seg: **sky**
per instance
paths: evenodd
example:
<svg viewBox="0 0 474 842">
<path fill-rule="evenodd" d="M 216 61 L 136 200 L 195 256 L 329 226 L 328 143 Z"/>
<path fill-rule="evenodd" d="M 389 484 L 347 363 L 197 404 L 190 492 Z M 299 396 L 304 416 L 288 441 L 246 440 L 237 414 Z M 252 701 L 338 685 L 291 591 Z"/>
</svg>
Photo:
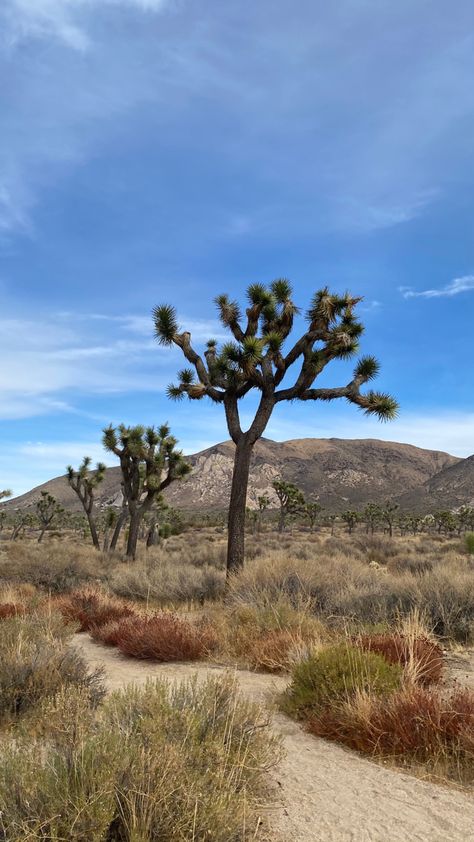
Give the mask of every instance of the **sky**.
<svg viewBox="0 0 474 842">
<path fill-rule="evenodd" d="M 0 330 L 2 338 L 0 377 L 0 486 L 20 493 L 78 463 L 85 454 L 102 459 L 101 429 L 109 423 L 169 423 L 185 452 L 195 452 L 228 437 L 221 407 L 201 402 L 171 404 L 164 391 L 182 362 L 178 351 L 160 347 L 153 338 L 152 307 L 163 302 L 174 304 L 199 349 L 208 337 L 223 338 L 212 299 L 224 291 L 244 302 L 246 285 L 285 276 L 293 282 L 296 303 L 304 309 L 320 286 L 365 297 L 358 310 L 366 328 L 360 352 L 378 356 L 382 367 L 376 386 L 398 397 L 400 418 L 384 426 L 344 403 L 278 405 L 265 435 L 279 440 L 304 437 L 382 438 L 467 456 L 474 452 L 473 326 L 474 320 L 474 5 L 468 0 L 448 5 L 442 0 L 213 0 L 2 0 L 0 7 Z M 326 382 L 342 386 L 350 379 L 351 363 L 335 363 Z M 242 406 L 244 422 L 252 419 L 252 398 Z"/>
</svg>

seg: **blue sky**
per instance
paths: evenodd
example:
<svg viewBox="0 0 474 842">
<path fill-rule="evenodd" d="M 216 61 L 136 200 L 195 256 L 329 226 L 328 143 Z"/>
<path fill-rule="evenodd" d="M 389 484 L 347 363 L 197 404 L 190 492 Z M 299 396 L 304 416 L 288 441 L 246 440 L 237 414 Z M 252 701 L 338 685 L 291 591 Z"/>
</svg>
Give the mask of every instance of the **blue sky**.
<svg viewBox="0 0 474 842">
<path fill-rule="evenodd" d="M 365 296 L 360 312 L 367 327 L 361 351 L 378 355 L 383 369 L 376 387 L 391 391 L 401 402 L 400 420 L 384 427 L 346 405 L 279 406 L 266 434 L 278 439 L 308 436 L 381 437 L 468 455 L 474 451 L 473 327 L 474 309 L 474 250 L 472 200 L 474 181 L 474 6 L 462 0 L 448 8 L 444 0 L 297 0 L 1 0 L 0 17 L 0 315 L 3 355 L 0 378 L 0 485 L 20 492 L 57 474 L 87 453 L 101 458 L 100 429 L 109 422 L 169 423 L 188 453 L 228 437 L 220 409 L 202 403 L 170 405 L 163 390 L 181 364 L 178 352 L 158 347 L 152 336 L 151 308 L 162 301 L 177 304 L 182 325 L 189 325 L 196 343 L 220 333 L 211 299 L 220 291 L 243 299 L 246 284 L 285 276 L 293 280 L 296 302 L 304 308 L 314 290 L 323 285 Z M 343 386 L 350 368 L 339 363 L 332 371 L 332 383 Z"/>
</svg>

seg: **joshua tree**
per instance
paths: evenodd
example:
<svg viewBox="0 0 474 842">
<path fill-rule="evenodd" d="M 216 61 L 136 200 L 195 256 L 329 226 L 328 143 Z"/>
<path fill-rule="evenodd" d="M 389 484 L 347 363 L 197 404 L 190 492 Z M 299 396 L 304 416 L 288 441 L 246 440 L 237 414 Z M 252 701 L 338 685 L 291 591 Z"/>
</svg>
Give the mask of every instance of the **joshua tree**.
<svg viewBox="0 0 474 842">
<path fill-rule="evenodd" d="M 88 522 L 91 536 L 94 547 L 100 551 L 100 545 L 95 521 L 93 513 L 95 498 L 95 492 L 97 488 L 104 479 L 106 468 L 105 464 L 98 462 L 94 471 L 90 471 L 91 461 L 90 457 L 85 456 L 77 471 L 74 470 L 70 464 L 66 469 L 66 474 L 69 485 L 76 493 L 84 509 Z"/>
<path fill-rule="evenodd" d="M 272 484 L 280 504 L 280 509 L 278 531 L 283 532 L 286 526 L 286 520 L 289 515 L 296 514 L 304 510 L 305 502 L 303 494 L 293 483 L 286 482 L 282 480 L 275 480 Z"/>
<path fill-rule="evenodd" d="M 357 511 L 351 510 L 346 511 L 341 513 L 341 519 L 347 524 L 348 530 L 348 534 L 351 535 L 360 519 L 360 515 Z"/>
<path fill-rule="evenodd" d="M 103 441 L 105 449 L 115 454 L 120 460 L 123 482 L 123 493 L 127 503 L 130 520 L 126 554 L 128 558 L 135 559 L 141 521 L 144 515 L 150 511 L 159 494 L 175 480 L 183 478 L 190 470 L 189 464 L 185 461 L 181 451 L 176 450 L 177 440 L 170 435 L 169 427 L 165 424 L 158 428 L 137 426 L 131 427 L 120 425 L 116 430 L 112 425 L 104 430 Z"/>
<path fill-rule="evenodd" d="M 264 513 L 270 504 L 271 501 L 269 497 L 265 495 L 257 497 L 258 511 L 257 530 L 260 534 L 262 527 L 262 521 Z"/>
<path fill-rule="evenodd" d="M 38 540 L 39 544 L 42 540 L 45 532 L 52 524 L 55 518 L 62 514 L 64 510 L 55 497 L 46 491 L 42 491 L 40 498 L 36 504 L 36 514 L 40 523 L 40 534 Z"/>
<path fill-rule="evenodd" d="M 168 511 L 169 507 L 162 496 L 158 496 L 154 504 L 149 513 L 147 520 L 147 532 L 146 547 L 147 549 L 160 543 L 160 531 L 159 522 L 161 515 Z"/>
<path fill-rule="evenodd" d="M 11 497 L 13 492 L 9 489 L 5 489 L 7 490 L 1 490 L 0 493 L 0 500 L 10 497 Z"/>
<path fill-rule="evenodd" d="M 116 526 L 119 516 L 117 511 L 113 506 L 108 506 L 104 511 L 102 515 L 102 521 L 104 533 L 103 540 L 103 552 L 108 552 L 110 545 L 110 533 Z"/>
<path fill-rule="evenodd" d="M 366 533 L 374 534 L 377 524 L 381 521 L 382 517 L 382 511 L 381 507 L 377 504 L 370 502 L 366 504 L 363 513 L 363 518 L 366 524 Z"/>
<path fill-rule="evenodd" d="M 343 398 L 383 420 L 395 417 L 398 405 L 389 395 L 370 391 L 363 395 L 360 387 L 376 376 L 379 366 L 374 357 L 364 357 L 357 363 L 352 377 L 346 385 L 335 388 L 313 388 L 314 382 L 332 360 L 350 358 L 356 353 L 363 326 L 353 313 L 360 299 L 346 294 L 342 296 L 331 294 L 326 287 L 315 294 L 306 315 L 309 326 L 291 347 L 284 347 L 293 327 L 294 317 L 299 312 L 292 299 L 292 290 L 288 280 L 280 279 L 270 285 L 252 284 L 247 289 L 248 306 L 245 326 L 238 303 L 223 295 L 217 297 L 216 302 L 222 323 L 232 333 L 232 340 L 218 349 L 216 340 L 209 340 L 203 357 L 198 354 L 191 343 L 191 334 L 187 331 L 180 331 L 175 308 L 168 305 L 157 306 L 154 311 L 156 335 L 160 344 L 179 347 L 192 368 L 185 368 L 178 373 L 179 383 L 168 388 L 168 396 L 178 400 L 186 395 L 191 399 L 201 399 L 206 396 L 224 407 L 229 433 L 236 446 L 228 519 L 228 541 L 227 572 L 235 572 L 244 564 L 245 511 L 251 454 L 256 441 L 261 437 L 277 404 L 287 401 L 327 401 Z M 242 430 L 239 414 L 239 403 L 252 389 L 260 392 L 260 399 L 254 418 L 247 431 Z M 299 371 L 292 381 L 288 382 L 290 369 L 297 363 Z"/>
<path fill-rule="evenodd" d="M 317 502 L 305 502 L 303 510 L 310 527 L 310 531 L 313 532 L 317 519 L 319 515 L 322 510 L 322 506 Z"/>
<path fill-rule="evenodd" d="M 381 514 L 382 518 L 387 525 L 390 538 L 393 537 L 393 528 L 395 521 L 395 515 L 399 508 L 399 505 L 388 500 L 385 505 L 382 509 Z"/>
</svg>

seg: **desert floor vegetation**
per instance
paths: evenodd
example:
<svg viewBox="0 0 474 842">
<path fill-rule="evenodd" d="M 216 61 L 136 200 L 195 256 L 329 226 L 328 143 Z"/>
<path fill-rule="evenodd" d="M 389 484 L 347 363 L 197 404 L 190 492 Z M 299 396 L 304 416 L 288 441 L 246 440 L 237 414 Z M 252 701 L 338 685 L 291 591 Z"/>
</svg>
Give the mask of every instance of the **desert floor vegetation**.
<svg viewBox="0 0 474 842">
<path fill-rule="evenodd" d="M 248 564 L 225 588 L 225 538 L 220 529 L 210 528 L 176 535 L 127 564 L 116 554 L 101 554 L 80 544 L 70 548 L 52 541 L 39 546 L 23 542 L 6 547 L 0 559 L 0 632 L 8 637 L 9 629 L 50 627 L 56 629 L 45 651 L 58 665 L 51 690 L 47 684 L 38 649 L 19 647 L 34 665 L 27 692 L 16 700 L 5 695 L 4 720 L 14 719 L 17 713 L 65 691 L 60 665 L 67 637 L 73 631 L 89 634 L 96 642 L 113 647 L 124 656 L 164 663 L 204 661 L 289 676 L 289 685 L 280 706 L 313 734 L 342 743 L 373 758 L 382 758 L 422 773 L 470 787 L 474 782 L 474 701 L 470 691 L 450 686 L 445 654 L 448 648 L 469 646 L 474 640 L 474 581 L 462 540 L 435 535 L 396 537 L 301 532 L 252 536 L 247 544 Z M 68 672 L 83 694 L 88 681 L 76 667 Z"/>
<path fill-rule="evenodd" d="M 76 627 L 66 622 L 63 614 L 43 608 L 38 611 L 4 618 L 0 627 L 0 737 L 2 748 L 0 763 L 0 838 L 12 842 L 22 842 L 27 839 L 72 840 L 76 842 L 144 842 L 156 839 L 173 842 L 189 839 L 217 842 L 241 842 L 255 838 L 260 804 L 265 792 L 265 773 L 279 758 L 279 741 L 268 729 L 268 713 L 240 697 L 231 677 L 212 679 L 198 685 L 195 679 L 176 684 L 160 681 L 150 682 L 142 688 L 130 687 L 104 699 L 105 691 L 101 670 L 89 668 L 77 648 L 67 645 Z"/>
</svg>

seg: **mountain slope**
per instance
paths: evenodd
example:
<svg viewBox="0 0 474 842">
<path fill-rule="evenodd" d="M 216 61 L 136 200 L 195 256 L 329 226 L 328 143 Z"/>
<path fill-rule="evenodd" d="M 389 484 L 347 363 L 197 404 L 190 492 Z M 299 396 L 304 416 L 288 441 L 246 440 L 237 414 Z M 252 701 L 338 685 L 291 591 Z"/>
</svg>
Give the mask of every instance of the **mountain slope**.
<svg viewBox="0 0 474 842">
<path fill-rule="evenodd" d="M 255 507 L 258 495 L 266 494 L 277 504 L 271 485 L 275 478 L 281 477 L 298 485 L 308 497 L 318 497 L 322 505 L 329 510 L 363 506 L 368 500 L 380 501 L 397 498 L 402 502 L 406 499 L 408 508 L 434 508 L 429 498 L 445 500 L 435 506 L 452 507 L 464 493 L 471 495 L 474 479 L 474 457 L 463 460 L 443 452 L 426 450 L 410 445 L 376 440 L 298 439 L 282 442 L 260 439 L 254 450 L 248 496 L 249 506 Z M 229 498 L 234 449 L 232 442 L 223 442 L 188 458 L 193 467 L 192 474 L 183 482 L 176 483 L 167 490 L 166 497 L 173 506 L 190 511 L 225 509 Z M 49 491 L 69 510 L 79 510 L 77 498 L 68 486 L 64 477 L 58 477 L 5 504 L 9 508 L 32 506 L 43 490 Z M 119 467 L 108 469 L 97 499 L 100 505 L 121 505 Z"/>
</svg>

